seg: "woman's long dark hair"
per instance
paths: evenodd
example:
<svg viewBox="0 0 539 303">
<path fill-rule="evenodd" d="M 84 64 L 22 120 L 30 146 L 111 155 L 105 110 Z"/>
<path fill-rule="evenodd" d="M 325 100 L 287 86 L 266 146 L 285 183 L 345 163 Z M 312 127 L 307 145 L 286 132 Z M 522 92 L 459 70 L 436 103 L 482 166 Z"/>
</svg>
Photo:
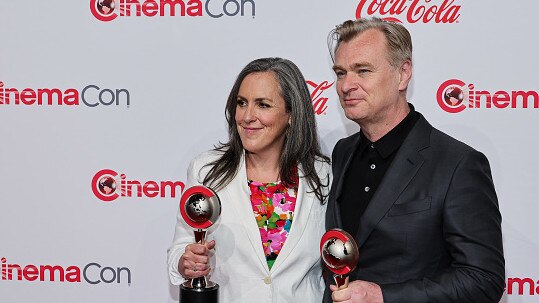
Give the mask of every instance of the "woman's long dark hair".
<svg viewBox="0 0 539 303">
<path fill-rule="evenodd" d="M 221 153 L 220 158 L 208 164 L 211 168 L 202 182 L 207 186 L 220 189 L 228 184 L 235 176 L 238 170 L 244 149 L 238 132 L 235 120 L 237 97 L 241 83 L 248 74 L 260 72 L 273 72 L 279 84 L 281 95 L 286 103 L 286 111 L 290 113 L 291 119 L 281 156 L 279 170 L 281 181 L 287 184 L 293 184 L 294 168 L 300 163 L 302 170 L 299 174 L 304 176 L 318 199 L 323 203 L 327 195 L 323 194 L 322 188 L 328 186 L 329 180 L 328 176 L 321 177 L 327 179 L 327 183 L 323 184 L 315 169 L 315 161 L 321 161 L 329 163 L 329 158 L 321 153 L 317 132 L 316 121 L 310 95 L 304 78 L 297 66 L 291 61 L 280 58 L 262 58 L 250 62 L 239 74 L 228 97 L 225 113 L 228 124 L 229 142 L 221 143 L 215 147 L 216 151 Z"/>
</svg>

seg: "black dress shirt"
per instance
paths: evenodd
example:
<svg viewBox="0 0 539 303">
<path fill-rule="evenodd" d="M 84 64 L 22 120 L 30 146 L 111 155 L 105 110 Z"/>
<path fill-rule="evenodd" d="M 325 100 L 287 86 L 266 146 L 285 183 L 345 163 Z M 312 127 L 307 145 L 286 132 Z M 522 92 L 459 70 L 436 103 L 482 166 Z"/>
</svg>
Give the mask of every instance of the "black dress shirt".
<svg viewBox="0 0 539 303">
<path fill-rule="evenodd" d="M 343 229 L 353 236 L 357 235 L 360 217 L 364 212 L 382 180 L 387 170 L 391 164 L 398 150 L 409 133 L 418 120 L 419 115 L 410 103 L 410 112 L 398 125 L 376 142 L 370 142 L 361 131 L 360 138 L 352 159 L 344 178 L 343 183 L 342 193 L 337 200 L 340 206 Z"/>
</svg>

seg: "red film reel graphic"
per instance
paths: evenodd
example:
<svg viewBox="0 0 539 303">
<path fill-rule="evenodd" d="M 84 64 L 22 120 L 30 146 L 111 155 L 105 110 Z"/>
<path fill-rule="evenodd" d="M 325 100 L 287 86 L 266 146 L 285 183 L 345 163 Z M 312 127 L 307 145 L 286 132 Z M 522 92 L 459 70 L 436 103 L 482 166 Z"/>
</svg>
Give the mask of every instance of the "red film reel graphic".
<svg viewBox="0 0 539 303">
<path fill-rule="evenodd" d="M 468 98 L 466 92 L 466 84 L 460 80 L 456 79 L 451 79 L 442 83 L 439 87 L 436 94 L 437 101 L 440 107 L 445 111 L 449 113 L 458 113 L 462 111 L 466 108 L 466 103 L 468 102 Z"/>
<path fill-rule="evenodd" d="M 96 18 L 101 21 L 108 22 L 116 19 L 118 15 L 115 11 L 116 11 L 117 5 L 115 0 L 90 0 L 90 10 L 92 14 Z"/>
</svg>

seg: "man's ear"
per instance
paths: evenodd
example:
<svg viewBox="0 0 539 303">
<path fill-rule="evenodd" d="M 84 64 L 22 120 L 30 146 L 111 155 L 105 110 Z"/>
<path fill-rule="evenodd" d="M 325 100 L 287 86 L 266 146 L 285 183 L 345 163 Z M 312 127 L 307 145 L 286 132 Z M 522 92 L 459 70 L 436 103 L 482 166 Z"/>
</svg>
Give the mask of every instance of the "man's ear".
<svg viewBox="0 0 539 303">
<path fill-rule="evenodd" d="M 410 60 L 406 60 L 401 66 L 399 70 L 399 90 L 402 91 L 406 90 L 410 81 L 411 81 L 412 73 L 412 64 Z"/>
</svg>

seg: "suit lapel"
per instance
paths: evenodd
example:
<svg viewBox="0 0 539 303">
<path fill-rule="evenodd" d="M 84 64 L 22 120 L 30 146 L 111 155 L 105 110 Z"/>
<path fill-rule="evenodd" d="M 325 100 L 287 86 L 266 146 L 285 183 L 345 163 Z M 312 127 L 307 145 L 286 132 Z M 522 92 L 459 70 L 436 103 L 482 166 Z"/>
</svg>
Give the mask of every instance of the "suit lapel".
<svg viewBox="0 0 539 303">
<path fill-rule="evenodd" d="M 353 139 L 350 145 L 348 145 L 342 153 L 343 153 L 345 158 L 343 161 L 344 165 L 339 169 L 341 170 L 335 172 L 334 180 L 338 180 L 336 186 L 335 190 L 335 194 L 331 195 L 332 198 L 331 205 L 333 211 L 334 219 L 335 224 L 336 222 L 336 227 L 342 228 L 342 223 L 340 211 L 337 201 L 341 194 L 345 176 L 346 173 L 357 148 L 360 139 L 359 132 Z M 330 207 L 330 205 L 327 206 Z"/>
<path fill-rule="evenodd" d="M 359 132 L 353 139 L 350 145 L 346 147 L 342 153 L 346 154 L 343 162 L 344 164 L 340 170 L 340 171 L 336 172 L 336 176 L 334 176 L 334 180 L 339 180 L 336 186 L 335 195 L 335 200 L 337 200 L 341 193 L 345 175 L 357 148 L 360 139 Z"/>
<path fill-rule="evenodd" d="M 416 125 L 415 125 L 395 156 L 393 162 L 388 169 L 378 189 L 369 204 L 360 220 L 360 226 L 356 237 L 358 246 L 361 247 L 377 224 L 385 215 L 418 171 L 424 161 L 419 151 L 429 146 L 430 142 L 430 133 L 432 126 L 421 116 Z"/>
<path fill-rule="evenodd" d="M 298 243 L 308 223 L 309 216 L 314 203 L 318 203 L 313 200 L 315 196 L 313 192 L 308 192 L 308 185 L 306 181 L 302 176 L 299 180 L 298 190 L 294 215 L 294 219 L 288 236 L 271 270 L 272 272 L 276 272 L 286 259 L 292 252 Z"/>
<path fill-rule="evenodd" d="M 240 162 L 240 166 L 237 174 L 228 186 L 227 185 L 229 198 L 239 219 L 237 223 L 242 227 L 247 235 L 247 239 L 238 239 L 241 243 L 242 246 L 247 245 L 252 247 L 254 253 L 259 261 L 259 266 L 261 266 L 268 275 L 269 273 L 269 269 L 265 257 L 262 245 L 260 233 L 254 216 L 250 199 L 250 191 L 247 183 L 247 179 L 245 161 L 245 157 L 243 156 Z M 228 207 L 228 205 L 223 205 L 223 207 Z"/>
</svg>

